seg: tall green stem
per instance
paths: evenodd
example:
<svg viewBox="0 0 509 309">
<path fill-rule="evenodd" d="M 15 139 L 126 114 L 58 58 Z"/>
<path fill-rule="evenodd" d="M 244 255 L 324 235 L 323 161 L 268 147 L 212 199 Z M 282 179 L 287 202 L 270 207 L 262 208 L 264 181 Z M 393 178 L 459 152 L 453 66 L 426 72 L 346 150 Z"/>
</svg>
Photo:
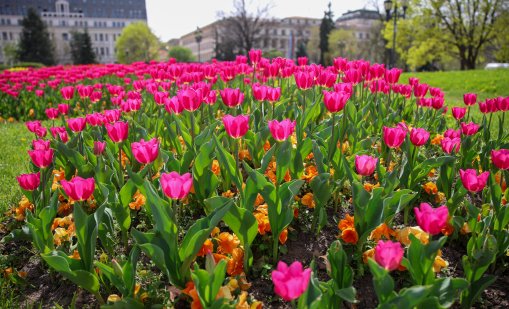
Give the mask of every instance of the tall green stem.
<svg viewBox="0 0 509 309">
<path fill-rule="evenodd" d="M 192 147 L 194 151 L 195 143 L 194 145 L 195 135 L 195 131 L 194 133 L 195 125 L 195 121 L 194 114 L 195 113 L 191 112 L 191 127 L 190 129 L 192 141 Z"/>
</svg>

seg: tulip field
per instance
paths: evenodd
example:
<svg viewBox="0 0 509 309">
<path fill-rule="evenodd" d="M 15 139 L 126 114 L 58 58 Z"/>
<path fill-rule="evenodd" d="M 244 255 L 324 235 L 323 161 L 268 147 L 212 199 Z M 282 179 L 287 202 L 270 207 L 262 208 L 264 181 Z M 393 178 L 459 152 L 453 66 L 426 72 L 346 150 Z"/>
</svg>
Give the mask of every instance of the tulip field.
<svg viewBox="0 0 509 309">
<path fill-rule="evenodd" d="M 508 307 L 509 217 L 507 181 L 509 177 L 509 140 L 505 114 L 509 109 L 509 96 L 482 98 L 473 92 L 462 92 L 462 104 L 449 104 L 440 85 L 427 84 L 414 77 L 401 79 L 401 70 L 374 63 L 337 57 L 329 67 L 281 58 L 266 60 L 258 49 L 231 62 L 192 63 L 162 62 L 57 67 L 0 72 L 0 111 L 2 118 L 24 122 L 25 137 L 13 137 L 14 146 L 26 153 L 25 172 L 15 177 L 23 195 L 5 214 L 0 229 L 1 298 L 20 306 L 68 306 L 82 308 L 485 308 Z M 21 291 L 17 297 L 7 293 L 11 291 Z"/>
</svg>

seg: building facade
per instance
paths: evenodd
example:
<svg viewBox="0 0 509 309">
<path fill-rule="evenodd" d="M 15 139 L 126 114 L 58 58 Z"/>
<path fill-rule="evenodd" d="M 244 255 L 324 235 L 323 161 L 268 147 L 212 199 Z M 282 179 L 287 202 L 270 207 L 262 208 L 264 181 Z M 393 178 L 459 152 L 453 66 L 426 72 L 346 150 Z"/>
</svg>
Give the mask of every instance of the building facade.
<svg viewBox="0 0 509 309">
<path fill-rule="evenodd" d="M 267 21 L 255 40 L 254 44 L 254 48 L 263 50 L 264 52 L 277 51 L 283 56 L 287 58 L 295 59 L 297 50 L 300 44 L 306 44 L 310 37 L 312 27 L 319 27 L 321 20 L 312 18 L 302 17 L 288 17 L 281 19 L 273 19 Z M 210 61 L 216 57 L 216 45 L 222 42 L 221 25 L 221 21 L 219 20 L 200 28 L 201 32 L 201 40 L 199 44 L 196 39 L 196 31 L 186 34 L 180 38 L 180 45 L 191 49 L 194 55 L 202 61 Z"/>
<path fill-rule="evenodd" d="M 125 26 L 134 22 L 147 20 L 145 0 L 3 0 L 0 4 L 0 63 L 5 63 L 7 59 L 5 53 L 6 47 L 14 45 L 19 41 L 22 30 L 21 22 L 30 7 L 36 9 L 47 26 L 54 46 L 56 62 L 60 64 L 69 64 L 73 62 L 70 52 L 70 43 L 73 32 L 78 31 L 83 32 L 86 28 L 90 36 L 97 60 L 102 63 L 112 63 L 116 61 L 115 52 L 115 43 Z"/>
<path fill-rule="evenodd" d="M 381 23 L 381 16 L 379 12 L 373 10 L 359 9 L 361 10 L 350 11 L 346 12 L 336 20 L 335 25 L 337 29 L 343 29 L 352 30 L 357 40 L 362 41 L 369 41 L 372 37 L 372 30 L 375 25 Z"/>
</svg>

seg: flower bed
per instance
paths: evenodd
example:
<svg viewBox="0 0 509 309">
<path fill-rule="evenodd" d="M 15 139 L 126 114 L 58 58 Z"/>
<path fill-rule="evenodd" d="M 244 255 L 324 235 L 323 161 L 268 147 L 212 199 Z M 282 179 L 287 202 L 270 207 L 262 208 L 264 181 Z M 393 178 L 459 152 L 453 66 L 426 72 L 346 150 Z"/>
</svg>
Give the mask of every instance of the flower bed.
<svg viewBox="0 0 509 309">
<path fill-rule="evenodd" d="M 238 56 L 236 61 L 202 64 L 160 63 L 46 68 L 0 74 L 2 115 L 23 119 L 47 119 L 48 128 L 39 120 L 26 121 L 27 129 L 35 135 L 29 151 L 31 172 L 17 177 L 25 197 L 13 211 L 19 229 L 13 230 L 2 242 L 29 240 L 47 266 L 94 296 L 95 302 L 104 306 L 143 307 L 148 305 L 249 308 L 290 302 L 302 308 L 335 308 L 376 298 L 379 307 L 451 307 L 454 303 L 469 309 L 486 289 L 506 270 L 509 241 L 506 181 L 509 165 L 508 134 L 502 130 L 509 104 L 509 98 L 499 98 L 478 102 L 475 94 L 464 94 L 465 107 L 452 107 L 450 116 L 441 91 L 411 78 L 408 84 L 398 82 L 401 71 L 360 60 L 335 59 L 332 67 L 308 65 L 307 60 L 263 59 L 260 51 L 252 50 L 248 57 Z M 484 115 L 481 123 L 473 123 L 470 114 L 471 108 L 479 108 Z M 461 259 L 446 260 L 451 252 L 461 252 Z M 8 278 L 20 278 L 20 272 L 10 271 Z M 499 135 L 490 134 L 492 126 L 499 126 Z M 449 263 L 463 272 L 450 272 Z M 373 293 L 361 293 L 369 285 Z"/>
</svg>

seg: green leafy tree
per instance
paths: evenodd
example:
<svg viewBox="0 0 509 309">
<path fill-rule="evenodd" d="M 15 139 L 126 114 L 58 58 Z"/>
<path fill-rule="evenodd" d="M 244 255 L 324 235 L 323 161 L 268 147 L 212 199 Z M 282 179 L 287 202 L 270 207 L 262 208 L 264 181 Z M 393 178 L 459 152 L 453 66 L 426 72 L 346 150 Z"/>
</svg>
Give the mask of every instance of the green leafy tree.
<svg viewBox="0 0 509 309">
<path fill-rule="evenodd" d="M 174 58 L 179 62 L 191 62 L 196 61 L 196 57 L 192 53 L 191 49 L 181 46 L 173 46 L 169 51 L 169 57 Z"/>
<path fill-rule="evenodd" d="M 271 59 L 279 57 L 283 57 L 285 55 L 281 51 L 274 49 L 267 51 L 263 53 L 263 56 L 266 58 Z"/>
<path fill-rule="evenodd" d="M 135 22 L 124 28 L 116 43 L 116 52 L 117 60 L 121 63 L 129 63 L 137 61 L 148 61 L 156 59 L 158 56 L 158 52 L 160 44 L 158 38 L 153 33 L 145 22 Z"/>
<path fill-rule="evenodd" d="M 328 10 L 324 12 L 324 16 L 322 19 L 320 26 L 320 41 L 319 45 L 320 53 L 320 64 L 326 65 L 328 61 L 326 61 L 326 56 L 329 51 L 329 36 L 331 32 L 334 28 L 333 14 L 331 10 L 331 1 L 328 5 Z"/>
<path fill-rule="evenodd" d="M 345 57 L 351 59 L 360 59 L 360 52 L 355 35 L 354 31 L 349 29 L 336 29 L 331 32 L 329 36 L 329 50 L 332 55 L 337 56 Z"/>
<path fill-rule="evenodd" d="M 55 63 L 53 47 L 46 25 L 39 16 L 35 9 L 29 7 L 27 14 L 22 21 L 22 25 L 23 27 L 18 47 L 17 58 L 23 62 L 38 62 L 47 65 L 51 65 Z"/>
<path fill-rule="evenodd" d="M 9 66 L 11 66 L 16 62 L 17 58 L 17 54 L 18 48 L 16 44 L 10 43 L 11 44 L 6 44 L 3 48 L 4 57 L 5 59 L 5 63 Z"/>
<path fill-rule="evenodd" d="M 74 64 L 89 64 L 96 63 L 96 56 L 93 50 L 90 36 L 87 30 L 83 32 L 72 32 L 72 38 L 70 43 L 72 59 Z"/>
<path fill-rule="evenodd" d="M 319 47 L 320 43 L 320 31 L 319 27 L 315 26 L 310 29 L 310 34 L 309 39 L 306 45 L 306 48 L 309 60 L 313 63 L 318 63 L 320 60 L 320 51 Z"/>
<path fill-rule="evenodd" d="M 308 57 L 307 51 L 306 48 L 306 43 L 304 41 L 300 41 L 297 47 L 296 54 L 296 56 L 297 58 L 302 57 Z"/>
<path fill-rule="evenodd" d="M 509 11 L 505 9 L 498 17 L 494 25 L 496 34 L 490 45 L 490 47 L 493 51 L 494 60 L 498 62 L 502 62 L 506 63 L 509 62 Z"/>
</svg>

